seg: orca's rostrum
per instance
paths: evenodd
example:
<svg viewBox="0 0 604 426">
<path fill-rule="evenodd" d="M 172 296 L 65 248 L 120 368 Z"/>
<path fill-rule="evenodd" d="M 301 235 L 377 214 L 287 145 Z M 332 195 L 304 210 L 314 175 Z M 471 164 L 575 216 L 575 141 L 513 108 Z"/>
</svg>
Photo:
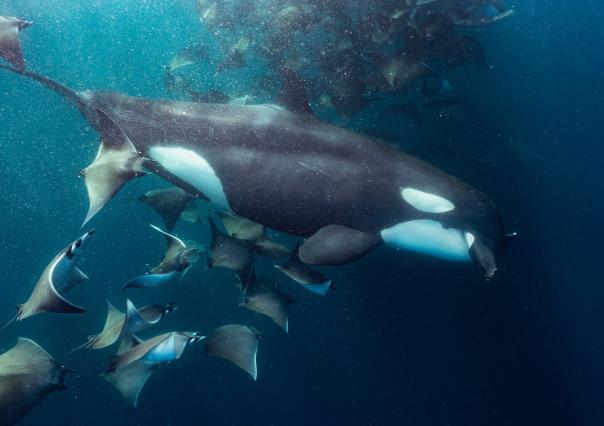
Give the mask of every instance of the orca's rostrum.
<svg viewBox="0 0 604 426">
<path fill-rule="evenodd" d="M 99 211 L 127 181 L 143 174 L 144 167 L 195 196 L 206 199 L 219 211 L 243 217 L 277 230 L 307 238 L 298 251 L 303 263 L 314 265 L 339 265 L 355 260 L 383 243 L 448 260 L 467 262 L 473 261 L 482 267 L 488 279 L 497 271 L 494 254 L 503 244 L 506 237 L 501 216 L 495 205 L 482 193 L 431 165 L 389 145 L 320 121 L 308 106 L 301 79 L 291 71 L 283 72 L 284 84 L 275 105 L 245 105 L 211 104 L 146 99 L 118 93 L 94 91 L 75 92 L 42 75 L 1 66 L 34 79 L 57 92 L 76 105 L 87 119 L 102 135 L 101 146 L 93 163 L 82 171 L 89 194 L 90 208 L 86 221 Z"/>
</svg>

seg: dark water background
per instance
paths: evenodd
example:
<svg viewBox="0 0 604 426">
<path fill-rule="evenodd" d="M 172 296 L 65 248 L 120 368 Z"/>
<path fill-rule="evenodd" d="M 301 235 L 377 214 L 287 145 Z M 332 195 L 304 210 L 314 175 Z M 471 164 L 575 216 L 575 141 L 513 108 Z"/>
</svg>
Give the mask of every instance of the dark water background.
<svg viewBox="0 0 604 426">
<path fill-rule="evenodd" d="M 181 308 L 152 332 L 194 328 L 203 331 L 230 322 L 252 323 L 266 332 L 259 351 L 259 380 L 255 383 L 241 371 L 221 361 L 200 356 L 201 348 L 192 347 L 180 361 L 159 370 L 146 385 L 136 412 L 126 405 L 117 391 L 102 379 L 84 380 L 102 369 L 109 352 L 80 352 L 60 360 L 82 374 L 73 380 L 74 389 L 50 396 L 23 421 L 23 425 L 191 425 L 195 424 L 276 425 L 396 424 L 413 425 L 604 425 L 604 292 L 601 279 L 604 202 L 602 127 L 604 121 L 602 59 L 604 50 L 603 7 L 597 2 L 528 0 L 515 2 L 516 15 L 479 32 L 493 69 L 487 73 L 465 69 L 450 77 L 493 126 L 490 135 L 454 134 L 456 157 L 420 148 L 417 153 L 486 192 L 503 209 L 509 226 L 521 234 L 503 260 L 497 278 L 489 283 L 446 273 L 441 264 L 383 248 L 351 265 L 328 272 L 336 284 L 336 292 L 322 299 L 284 282 L 298 300 L 290 315 L 290 332 L 287 336 L 267 320 L 237 308 L 239 296 L 228 272 L 197 267 L 178 286 L 131 294 L 136 305 L 174 300 Z M 86 189 L 76 173 L 94 157 L 99 139 L 77 112 L 54 94 L 26 80 L 0 72 L 0 180 L 2 191 L 0 214 L 0 313 L 9 320 L 15 304 L 23 302 L 51 256 L 76 237 L 87 208 Z M 31 67 L 76 89 L 102 88 L 151 97 L 165 97 L 162 67 L 186 41 L 206 36 L 187 2 L 110 0 L 101 2 L 0 0 L 0 14 L 21 16 L 37 22 L 22 35 L 26 57 Z M 81 266 L 92 278 L 71 297 L 90 311 L 82 316 L 40 315 L 0 334 L 0 350 L 11 348 L 17 336 L 31 337 L 53 354 L 63 353 L 103 327 L 107 299 L 122 308 L 121 284 L 157 261 L 164 242 L 146 226 L 159 218 L 135 200 L 141 192 L 165 184 L 151 176 L 129 184 L 94 221 L 97 233 Z M 467 161 L 465 153 L 476 150 L 498 134 L 524 142 L 545 159 L 541 162 L 496 165 Z M 189 238 L 207 239 L 207 230 L 197 225 L 182 225 L 177 232 Z M 259 271 L 276 277 L 269 262 L 263 262 Z M 245 86 L 245 75 L 233 83 Z"/>
</svg>

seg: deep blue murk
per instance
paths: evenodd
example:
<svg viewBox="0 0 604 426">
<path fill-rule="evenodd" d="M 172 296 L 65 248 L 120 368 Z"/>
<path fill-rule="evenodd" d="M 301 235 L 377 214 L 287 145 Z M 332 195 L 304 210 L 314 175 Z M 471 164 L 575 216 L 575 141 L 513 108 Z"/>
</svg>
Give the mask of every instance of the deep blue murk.
<svg viewBox="0 0 604 426">
<path fill-rule="evenodd" d="M 264 332 L 258 356 L 258 382 L 221 360 L 205 358 L 194 345 L 179 362 L 160 368 L 143 390 L 140 407 L 133 411 L 107 382 L 97 377 L 110 353 L 106 351 L 81 351 L 58 359 L 79 374 L 67 380 L 74 389 L 53 394 L 25 418 L 22 425 L 416 425 L 604 425 L 604 289 L 602 285 L 604 201 L 602 125 L 604 120 L 602 64 L 604 7 L 598 2 L 527 0 L 514 2 L 515 16 L 478 31 L 492 68 L 489 72 L 469 68 L 454 72 L 451 79 L 489 123 L 489 135 L 457 129 L 455 155 L 407 142 L 418 154 L 487 193 L 503 210 L 509 227 L 520 234 L 500 262 L 500 271 L 491 282 L 448 271 L 441 263 L 383 247 L 355 263 L 328 271 L 337 289 L 323 299 L 281 279 L 297 300 L 290 314 L 290 333 L 286 335 L 267 319 L 238 308 L 239 296 L 229 272 L 197 266 L 174 287 L 128 293 L 137 305 L 173 301 L 180 307 L 155 330 L 209 330 L 226 323 L 254 324 Z M 0 213 L 0 321 L 11 319 L 15 304 L 23 302 L 51 257 L 78 235 L 87 207 L 86 191 L 77 173 L 94 158 L 99 138 L 75 109 L 50 91 L 4 71 L 0 75 L 0 181 L 3 195 Z M 21 37 L 28 66 L 76 89 L 103 88 L 148 97 L 165 97 L 163 66 L 187 41 L 207 37 L 187 1 L 115 0 L 88 2 L 0 0 L 0 14 L 18 16 L 37 22 Z M 159 260 L 164 240 L 147 226 L 160 220 L 137 200 L 138 193 L 166 184 L 153 175 L 130 183 L 93 221 L 97 232 L 80 267 L 92 278 L 70 296 L 90 312 L 82 316 L 41 315 L 12 326 L 0 335 L 0 352 L 12 347 L 17 336 L 31 337 L 57 357 L 103 328 L 107 299 L 123 310 L 122 284 Z M 468 161 L 468 156 L 499 139 L 521 140 L 544 159 L 535 162 L 499 163 Z M 202 225 L 180 224 L 176 233 L 207 242 L 208 232 Z M 368 114 L 339 124 L 354 127 L 378 118 Z M 270 262 L 262 261 L 258 272 L 278 278 Z M 399 123 L 385 121 L 380 125 L 395 128 Z M 208 68 L 207 79 L 216 78 Z"/>
</svg>

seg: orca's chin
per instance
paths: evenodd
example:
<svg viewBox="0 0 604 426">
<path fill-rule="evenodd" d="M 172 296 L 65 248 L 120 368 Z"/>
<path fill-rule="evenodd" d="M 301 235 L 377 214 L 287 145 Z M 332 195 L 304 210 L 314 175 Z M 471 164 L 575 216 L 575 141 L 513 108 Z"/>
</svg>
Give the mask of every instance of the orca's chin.
<svg viewBox="0 0 604 426">
<path fill-rule="evenodd" d="M 459 262 L 471 262 L 472 260 L 467 242 L 463 234 L 460 230 L 453 228 L 446 228 L 438 221 L 427 219 L 419 219 L 399 223 L 389 228 L 382 230 L 380 234 L 383 240 L 387 245 L 431 256 L 440 259 Z"/>
</svg>

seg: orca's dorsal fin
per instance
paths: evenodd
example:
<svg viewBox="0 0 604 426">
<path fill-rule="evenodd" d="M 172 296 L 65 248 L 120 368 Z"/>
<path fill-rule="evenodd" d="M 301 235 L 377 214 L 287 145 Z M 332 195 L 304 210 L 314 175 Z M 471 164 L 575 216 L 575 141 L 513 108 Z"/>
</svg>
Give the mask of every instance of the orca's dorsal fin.
<svg viewBox="0 0 604 426">
<path fill-rule="evenodd" d="M 283 68 L 280 72 L 283 83 L 282 87 L 275 101 L 276 104 L 283 107 L 288 110 L 295 113 L 316 117 L 309 105 L 304 81 L 298 73 L 288 68 Z"/>
</svg>

